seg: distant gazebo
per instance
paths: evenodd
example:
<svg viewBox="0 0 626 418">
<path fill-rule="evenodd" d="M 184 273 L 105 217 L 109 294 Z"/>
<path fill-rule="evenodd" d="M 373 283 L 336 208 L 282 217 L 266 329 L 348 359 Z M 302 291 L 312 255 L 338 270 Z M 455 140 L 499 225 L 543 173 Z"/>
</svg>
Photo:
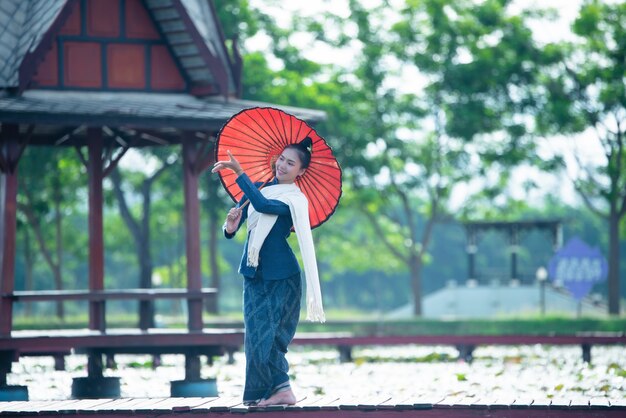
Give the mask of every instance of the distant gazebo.
<svg viewBox="0 0 626 418">
<path fill-rule="evenodd" d="M 131 147 L 180 144 L 183 158 L 187 271 L 187 292 L 201 292 L 198 178 L 212 164 L 214 140 L 220 127 L 233 115 L 248 107 L 270 105 L 240 99 L 242 62 L 235 46 L 231 55 L 226 46 L 212 2 L 208 0 L 74 0 L 37 1 L 3 0 L 0 9 L 0 211 L 0 337 L 11 336 L 15 266 L 16 208 L 20 156 L 27 146 L 52 146 L 75 147 L 88 172 L 89 205 L 89 291 L 104 291 L 103 210 L 103 179 Z M 189 332 L 202 330 L 202 298 L 188 298 Z M 104 331 L 103 303 L 89 300 L 89 329 Z M 313 123 L 326 117 L 322 111 L 272 105 Z M 199 364 L 191 354 L 187 362 L 187 378 L 199 377 Z M 7 368 L 6 359 L 0 357 L 0 387 Z"/>
<path fill-rule="evenodd" d="M 468 280 L 476 280 L 478 274 L 476 268 L 476 255 L 480 236 L 488 231 L 493 230 L 506 236 L 508 243 L 508 249 L 510 253 L 510 273 L 509 277 L 511 281 L 519 280 L 518 257 L 519 247 L 522 235 L 533 230 L 538 230 L 547 233 L 552 243 L 552 247 L 554 251 L 558 250 L 562 245 L 562 221 L 557 219 L 545 219 L 543 220 L 494 221 L 467 221 L 463 223 L 466 232 L 467 242 L 466 250 L 468 258 Z"/>
</svg>

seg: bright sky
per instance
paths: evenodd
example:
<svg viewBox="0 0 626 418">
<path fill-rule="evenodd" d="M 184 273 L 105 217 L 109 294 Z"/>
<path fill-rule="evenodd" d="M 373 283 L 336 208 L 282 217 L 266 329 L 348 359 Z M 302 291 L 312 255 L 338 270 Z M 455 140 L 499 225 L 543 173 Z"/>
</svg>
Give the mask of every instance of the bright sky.
<svg viewBox="0 0 626 418">
<path fill-rule="evenodd" d="M 543 174 L 533 167 L 526 167 L 516 170 L 511 187 L 512 193 L 515 197 L 540 201 L 546 193 L 560 195 L 568 204 L 581 202 L 573 189 L 570 179 L 578 173 L 578 165 L 574 156 L 576 151 L 581 157 L 582 163 L 604 162 L 601 146 L 591 132 L 574 137 L 562 137 L 544 138 L 539 140 L 539 152 L 541 156 L 563 155 L 568 164 L 568 175 L 564 174 L 556 176 Z M 543 21 L 534 25 L 535 35 L 540 42 L 549 42 L 572 37 L 569 26 L 578 13 L 581 0 L 552 0 L 548 2 L 536 0 L 517 0 L 512 4 L 513 10 L 550 6 L 559 11 L 559 20 L 548 23 Z M 311 16 L 329 11 L 346 18 L 349 12 L 346 0 L 298 1 L 287 2 L 266 0 L 251 0 L 251 4 L 254 8 L 263 5 L 263 10 L 269 13 L 282 25 L 287 25 L 293 15 Z M 315 43 L 309 35 L 303 34 L 293 38 L 292 42 L 302 46 L 308 58 L 319 62 L 333 64 L 349 68 L 353 54 L 352 50 L 337 51 L 320 43 Z M 400 89 L 419 89 L 423 83 L 416 82 L 419 76 L 413 67 L 402 71 L 394 84 Z M 269 40 L 261 35 L 249 40 L 246 44 L 249 49 L 265 50 Z M 542 186 L 539 190 L 526 195 L 522 186 L 527 180 L 533 180 Z M 459 188 L 455 201 L 459 204 L 472 191 L 472 187 Z M 362 4 L 370 6 L 380 3 L 380 0 L 363 0 Z M 402 3 L 402 0 L 392 0 L 393 3 Z M 326 28 L 332 33 L 333 27 Z"/>
</svg>

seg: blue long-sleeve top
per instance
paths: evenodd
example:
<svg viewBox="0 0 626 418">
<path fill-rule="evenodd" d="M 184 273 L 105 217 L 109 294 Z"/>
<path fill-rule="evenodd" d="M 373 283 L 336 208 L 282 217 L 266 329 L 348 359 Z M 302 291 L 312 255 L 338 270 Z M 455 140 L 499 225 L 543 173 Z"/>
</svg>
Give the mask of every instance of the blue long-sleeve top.
<svg viewBox="0 0 626 418">
<path fill-rule="evenodd" d="M 301 272 L 300 267 L 293 251 L 287 242 L 293 223 L 288 205 L 278 200 L 268 199 L 258 190 L 262 183 L 253 183 L 244 172 L 236 181 L 244 195 L 236 207 L 241 207 L 248 199 L 253 207 L 260 213 L 278 215 L 277 220 L 270 231 L 260 250 L 258 268 L 247 266 L 247 258 L 249 235 L 246 240 L 239 269 L 239 273 L 246 277 L 261 277 L 266 280 L 276 280 L 285 279 Z M 231 235 L 224 229 L 225 238 L 231 239 L 235 235 L 247 218 L 248 207 L 243 209 L 241 218 L 236 230 Z M 278 182 L 274 180 L 263 187 L 271 187 Z"/>
</svg>

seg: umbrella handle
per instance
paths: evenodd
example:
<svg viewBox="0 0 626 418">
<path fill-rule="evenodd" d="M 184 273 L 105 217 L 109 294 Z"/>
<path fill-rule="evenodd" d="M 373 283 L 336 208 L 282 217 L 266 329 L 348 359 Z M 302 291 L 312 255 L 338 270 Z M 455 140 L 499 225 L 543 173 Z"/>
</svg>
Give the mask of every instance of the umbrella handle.
<svg viewBox="0 0 626 418">
<path fill-rule="evenodd" d="M 271 178 L 265 181 L 259 188 L 260 191 L 263 187 L 265 187 L 272 179 L 273 181 L 273 177 L 271 177 Z M 240 209 L 244 209 L 250 202 L 249 198 L 244 204 L 240 206 Z"/>
</svg>

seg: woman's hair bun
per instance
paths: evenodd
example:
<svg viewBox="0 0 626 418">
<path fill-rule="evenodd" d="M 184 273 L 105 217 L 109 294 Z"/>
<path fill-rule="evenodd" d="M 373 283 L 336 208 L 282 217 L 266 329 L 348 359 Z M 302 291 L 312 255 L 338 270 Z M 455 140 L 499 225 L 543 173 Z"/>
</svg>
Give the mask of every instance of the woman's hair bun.
<svg viewBox="0 0 626 418">
<path fill-rule="evenodd" d="M 304 148 L 310 153 L 312 152 L 312 148 L 313 144 L 312 143 L 312 139 L 308 136 L 304 138 L 299 144 L 300 145 Z"/>
</svg>

